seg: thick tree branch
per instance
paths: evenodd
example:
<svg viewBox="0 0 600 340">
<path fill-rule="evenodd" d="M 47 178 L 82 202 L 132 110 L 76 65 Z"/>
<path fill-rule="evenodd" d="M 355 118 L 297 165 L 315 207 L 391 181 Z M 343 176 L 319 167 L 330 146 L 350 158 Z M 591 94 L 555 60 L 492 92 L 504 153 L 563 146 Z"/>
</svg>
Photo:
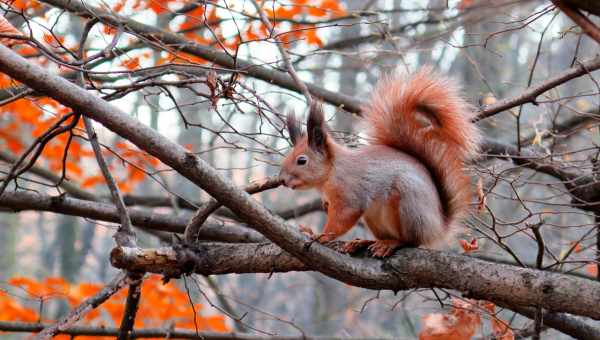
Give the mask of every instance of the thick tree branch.
<svg viewBox="0 0 600 340">
<path fill-rule="evenodd" d="M 564 2 L 568 3 L 572 6 L 589 12 L 598 16 L 600 16 L 600 3 L 596 0 L 564 0 Z"/>
<path fill-rule="evenodd" d="M 422 249 L 408 248 L 401 250 L 382 264 L 374 263 L 370 271 L 384 270 L 394 272 L 397 276 L 396 289 L 406 289 L 432 287 L 448 288 L 466 292 L 471 297 L 493 301 L 497 301 L 514 306 L 545 304 L 545 299 L 549 298 L 575 305 L 587 304 L 586 309 L 593 309 L 600 294 L 600 284 L 592 280 L 512 265 L 500 264 L 462 255 Z M 306 265 L 274 244 L 265 243 L 257 244 L 233 244 L 205 243 L 193 248 L 185 247 L 146 249 L 116 247 L 111 253 L 111 262 L 118 268 L 157 273 L 177 276 L 190 271 L 204 275 L 217 275 L 235 273 L 268 273 L 319 270 L 318 267 Z M 593 316 L 587 310 L 585 314 L 597 319 L 600 315 L 600 311 L 595 311 Z M 333 242 L 330 246 L 337 248 L 342 242 Z"/>
<path fill-rule="evenodd" d="M 558 330 L 577 339 L 596 340 L 600 340 L 600 330 L 596 327 L 591 326 L 580 319 L 571 315 L 562 313 L 550 313 L 543 310 L 542 319 L 543 324 Z M 530 308 L 526 307 L 505 305 L 499 302 L 498 305 L 503 306 L 533 320 L 536 312 L 535 308 Z"/>
<path fill-rule="evenodd" d="M 169 276 L 179 276 L 190 270 L 204 275 L 215 274 L 246 273 L 254 273 L 259 272 L 268 273 L 315 270 L 308 267 L 273 244 L 264 243 L 260 244 L 235 245 L 231 244 L 204 244 L 197 248 L 171 248 L 149 249 L 115 248 L 111 253 L 111 261 L 117 267 L 163 274 Z M 575 338 L 588 339 L 600 339 L 600 331 L 581 320 L 565 313 L 554 313 L 543 311 L 543 323 Z M 531 319 L 535 318 L 535 309 L 516 305 L 516 300 L 509 303 L 497 302 L 497 304 L 515 311 Z M 462 276 L 454 272 L 448 274 L 448 270 L 455 270 L 460 273 L 467 272 L 466 268 L 455 268 L 440 266 L 438 274 L 455 278 L 460 281 Z M 486 285 L 491 282 L 472 281 L 468 277 L 463 279 L 474 285 Z M 482 261 L 473 265 L 494 266 L 494 262 Z M 510 276 L 512 274 L 502 270 L 500 275 Z M 534 270 L 530 270 L 536 275 L 542 272 Z M 418 257 L 425 258 L 431 258 L 428 254 Z M 520 270 L 522 268 L 510 265 L 511 268 Z M 495 285 L 491 285 L 492 289 L 501 288 Z"/>
</svg>

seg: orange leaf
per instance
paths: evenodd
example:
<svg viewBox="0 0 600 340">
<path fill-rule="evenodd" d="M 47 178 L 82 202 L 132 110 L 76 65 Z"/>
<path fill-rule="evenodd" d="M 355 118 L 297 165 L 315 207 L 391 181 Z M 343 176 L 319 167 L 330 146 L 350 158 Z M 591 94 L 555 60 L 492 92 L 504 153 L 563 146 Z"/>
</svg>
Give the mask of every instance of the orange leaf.
<svg viewBox="0 0 600 340">
<path fill-rule="evenodd" d="M 158 15 L 163 13 L 167 11 L 168 9 L 168 1 L 150 0 L 149 0 L 148 7 L 149 8 Z"/>
<path fill-rule="evenodd" d="M 18 141 L 14 139 L 10 139 L 9 141 L 8 139 L 8 146 L 11 151 L 15 153 L 17 153 L 23 150 L 23 145 Z"/>
<path fill-rule="evenodd" d="M 66 162 L 66 168 L 69 173 L 74 174 L 78 177 L 82 175 L 83 173 L 82 169 L 79 166 L 79 165 L 73 162 L 68 162 L 70 161 Z"/>
<path fill-rule="evenodd" d="M 594 277 L 597 277 L 598 275 L 598 268 L 597 264 L 593 263 L 590 263 L 586 265 L 586 270 L 588 274 Z"/>
<path fill-rule="evenodd" d="M 308 8 L 308 14 L 312 16 L 318 17 L 322 17 L 326 15 L 327 13 L 325 10 L 319 7 L 315 6 L 312 6 Z"/>
<path fill-rule="evenodd" d="M 125 4 L 125 0 L 121 0 L 116 3 L 115 4 L 112 8 L 113 11 L 115 12 L 119 12 L 123 9 Z"/>
<path fill-rule="evenodd" d="M 459 240 L 461 246 L 465 252 L 466 253 L 473 251 L 478 249 L 478 245 L 477 240 L 478 239 L 474 238 L 469 242 L 463 239 Z"/>
<path fill-rule="evenodd" d="M 5 34 L 7 34 L 22 35 L 20 31 L 15 28 L 4 16 L 0 16 L 0 33 Z M 10 46 L 20 41 L 8 38 L 0 38 L 0 43 L 1 43 L 8 46 Z"/>
<path fill-rule="evenodd" d="M 12 7 L 20 11 L 24 11 L 30 9 L 35 9 L 39 7 L 40 7 L 40 3 L 36 0 L 16 0 L 8 2 Z"/>
<path fill-rule="evenodd" d="M 259 36 L 255 33 L 254 33 L 252 24 L 250 25 L 246 31 L 245 33 L 246 37 L 246 40 L 258 40 L 259 38 Z"/>
<path fill-rule="evenodd" d="M 580 242 L 577 242 L 573 241 L 569 244 L 573 247 L 574 247 L 574 252 L 577 253 L 581 253 L 579 252 L 583 251 L 583 247 Z"/>
<path fill-rule="evenodd" d="M 207 317 L 207 322 L 211 331 L 223 332 L 227 332 L 228 331 L 228 327 L 226 325 L 224 317 L 219 315 L 220 316 L 213 316 Z"/>
<path fill-rule="evenodd" d="M 105 182 L 104 177 L 103 177 L 99 175 L 95 175 L 97 176 L 92 176 L 86 179 L 81 183 L 81 187 L 84 188 L 89 188 L 101 183 L 103 183 Z"/>
<path fill-rule="evenodd" d="M 54 42 L 54 38 L 51 34 L 47 33 L 44 33 L 43 38 L 44 42 L 45 42 L 50 45 Z"/>
<path fill-rule="evenodd" d="M 126 68 L 130 70 L 134 70 L 139 68 L 140 64 L 140 58 L 138 57 L 132 57 L 134 58 L 129 58 L 129 59 L 122 62 L 121 65 Z"/>
<path fill-rule="evenodd" d="M 493 338 L 499 340 L 514 340 L 515 338 L 512 329 L 510 329 L 506 323 L 494 316 L 491 320 L 492 329 L 493 333 Z"/>
<path fill-rule="evenodd" d="M 30 295 L 36 297 L 42 296 L 46 291 L 43 285 L 29 278 L 23 277 L 15 277 L 8 280 L 8 283 L 13 286 L 22 288 Z"/>
<path fill-rule="evenodd" d="M 328 10 L 334 14 L 338 15 L 345 14 L 345 10 L 341 7 L 340 2 L 336 0 L 323 0 L 321 4 L 321 8 Z"/>
<path fill-rule="evenodd" d="M 307 43 L 312 45 L 316 45 L 320 47 L 323 47 L 324 45 L 322 41 L 318 36 L 315 28 L 310 30 L 306 31 Z"/>
</svg>

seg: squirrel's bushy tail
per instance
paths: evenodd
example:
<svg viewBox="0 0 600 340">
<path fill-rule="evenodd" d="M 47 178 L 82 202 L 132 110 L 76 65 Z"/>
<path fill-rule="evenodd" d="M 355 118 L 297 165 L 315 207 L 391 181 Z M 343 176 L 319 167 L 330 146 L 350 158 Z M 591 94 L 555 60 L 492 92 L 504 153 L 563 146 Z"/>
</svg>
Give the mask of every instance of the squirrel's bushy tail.
<svg viewBox="0 0 600 340">
<path fill-rule="evenodd" d="M 433 73 L 430 67 L 426 67 L 411 75 L 397 75 L 383 79 L 378 84 L 369 103 L 364 111 L 371 130 L 369 134 L 372 144 L 380 144 L 394 147 L 415 157 L 429 169 L 439 192 L 447 226 L 453 227 L 467 212 L 471 198 L 470 180 L 464 169 L 465 162 L 476 155 L 481 137 L 478 129 L 472 121 L 475 115 L 475 109 L 462 98 L 460 87 L 450 79 Z"/>
</svg>

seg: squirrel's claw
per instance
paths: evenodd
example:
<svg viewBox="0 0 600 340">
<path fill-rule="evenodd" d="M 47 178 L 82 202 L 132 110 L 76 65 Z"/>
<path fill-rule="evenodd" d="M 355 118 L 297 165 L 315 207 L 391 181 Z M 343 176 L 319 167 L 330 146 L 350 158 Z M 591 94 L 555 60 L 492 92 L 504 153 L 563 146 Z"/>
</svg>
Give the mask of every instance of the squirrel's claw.
<svg viewBox="0 0 600 340">
<path fill-rule="evenodd" d="M 317 235 L 313 232 L 312 228 L 300 224 L 299 227 L 299 231 L 307 236 L 313 240 L 316 239 Z"/>
<path fill-rule="evenodd" d="M 373 257 L 380 258 L 385 258 L 391 256 L 395 251 L 397 249 L 401 246 L 401 242 L 397 240 L 377 240 L 367 248 L 371 253 Z"/>
<path fill-rule="evenodd" d="M 371 240 L 356 239 L 349 241 L 344 244 L 341 249 L 341 252 L 349 254 L 353 254 L 360 250 L 369 246 L 376 242 L 376 241 Z"/>
</svg>

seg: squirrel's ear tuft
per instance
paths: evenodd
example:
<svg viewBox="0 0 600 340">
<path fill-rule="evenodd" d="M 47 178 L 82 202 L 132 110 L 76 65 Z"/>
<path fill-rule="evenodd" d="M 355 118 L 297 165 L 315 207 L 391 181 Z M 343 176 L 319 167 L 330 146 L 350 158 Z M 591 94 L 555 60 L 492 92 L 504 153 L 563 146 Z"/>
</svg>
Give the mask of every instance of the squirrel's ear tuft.
<svg viewBox="0 0 600 340">
<path fill-rule="evenodd" d="M 311 104 L 309 115 L 307 122 L 308 142 L 310 147 L 315 151 L 325 154 L 327 151 L 327 142 L 328 134 L 321 103 L 316 101 Z"/>
<path fill-rule="evenodd" d="M 297 142 L 302 136 L 302 132 L 299 125 L 294 113 L 290 112 L 291 113 L 288 113 L 286 122 L 288 131 L 292 144 L 295 145 Z"/>
</svg>

